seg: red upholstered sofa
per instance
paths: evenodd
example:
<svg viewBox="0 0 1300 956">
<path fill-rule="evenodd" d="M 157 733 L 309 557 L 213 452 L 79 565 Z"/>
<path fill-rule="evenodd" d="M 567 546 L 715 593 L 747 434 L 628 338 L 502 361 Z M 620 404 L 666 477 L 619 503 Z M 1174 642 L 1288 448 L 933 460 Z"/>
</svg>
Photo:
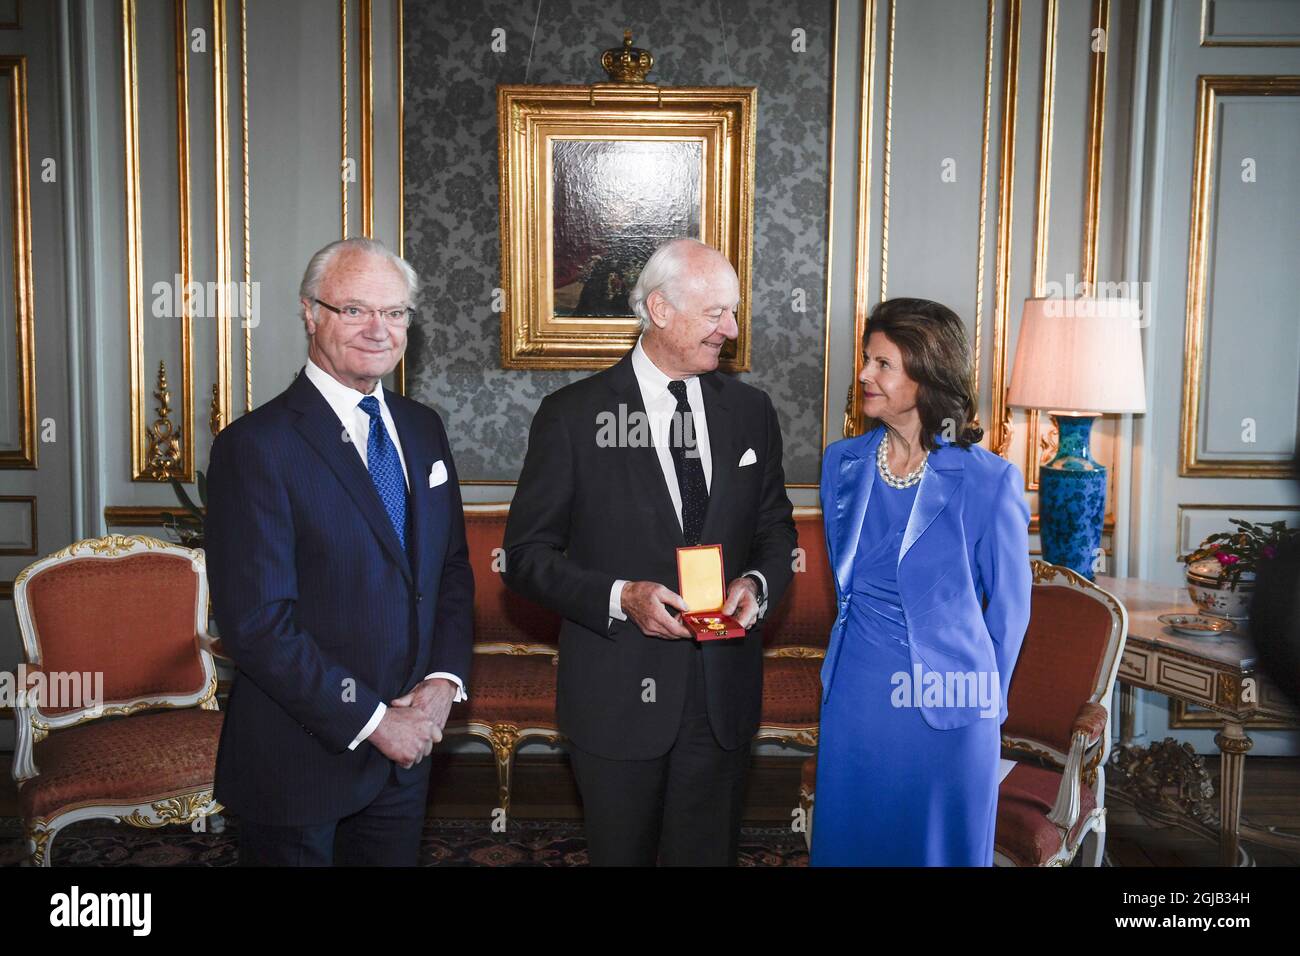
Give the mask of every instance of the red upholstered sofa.
<svg viewBox="0 0 1300 956">
<path fill-rule="evenodd" d="M 499 806 L 509 813 L 511 774 L 516 749 L 528 738 L 560 741 L 555 704 L 559 617 L 506 589 L 501 573 L 504 563 L 503 540 L 507 506 L 471 504 L 464 506 L 470 558 L 475 578 L 475 652 L 469 682 L 469 700 L 453 706 L 446 733 L 480 736 L 491 745 L 498 767 Z M 764 704 L 757 739 L 771 739 L 815 748 L 820 689 L 819 672 L 835 610 L 834 591 L 830 576 L 820 512 L 816 509 L 795 509 L 800 551 L 791 557 L 797 574 L 780 605 L 772 609 L 765 630 Z"/>
</svg>

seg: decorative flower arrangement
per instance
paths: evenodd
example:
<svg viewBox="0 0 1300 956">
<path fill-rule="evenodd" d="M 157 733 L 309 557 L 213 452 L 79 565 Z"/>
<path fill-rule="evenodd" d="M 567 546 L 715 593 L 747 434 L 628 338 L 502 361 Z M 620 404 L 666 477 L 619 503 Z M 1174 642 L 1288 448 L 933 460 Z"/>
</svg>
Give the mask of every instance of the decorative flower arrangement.
<svg viewBox="0 0 1300 956">
<path fill-rule="evenodd" d="M 1218 581 L 1230 589 L 1236 589 L 1245 573 L 1253 576 L 1262 561 L 1272 560 L 1285 544 L 1300 539 L 1300 528 L 1289 528 L 1283 520 L 1261 525 L 1232 517 L 1229 522 L 1239 527 L 1237 531 L 1211 534 L 1191 553 L 1179 557 L 1191 573 L 1217 577 Z M 1217 576 L 1213 565 L 1209 565 L 1207 559 L 1214 559 L 1217 563 Z M 1205 562 L 1201 567 L 1193 569 L 1199 562 Z"/>
</svg>

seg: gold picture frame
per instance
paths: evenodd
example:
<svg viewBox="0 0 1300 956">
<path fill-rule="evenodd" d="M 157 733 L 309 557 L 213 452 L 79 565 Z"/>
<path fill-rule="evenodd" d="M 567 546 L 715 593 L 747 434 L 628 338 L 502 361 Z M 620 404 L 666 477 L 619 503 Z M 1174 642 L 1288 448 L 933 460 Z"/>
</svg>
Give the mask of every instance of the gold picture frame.
<svg viewBox="0 0 1300 956">
<path fill-rule="evenodd" d="M 691 235 L 719 249 L 731 262 L 739 277 L 738 338 L 724 349 L 719 367 L 730 372 L 750 369 L 750 298 L 757 91 L 756 87 L 662 88 L 649 84 L 599 84 L 592 86 L 498 85 L 498 122 L 502 291 L 501 362 L 506 369 L 600 369 L 619 359 L 637 340 L 638 322 L 626 305 L 626 296 L 654 244 L 676 235 Z"/>
<path fill-rule="evenodd" d="M 1222 141 L 1220 108 L 1224 97 L 1241 96 L 1300 97 L 1300 75 L 1202 75 L 1197 76 L 1196 125 L 1193 146 L 1193 165 L 1182 389 L 1179 477 L 1221 477 L 1251 479 L 1287 479 L 1296 473 L 1289 455 L 1258 459 L 1214 457 L 1202 447 L 1201 413 L 1208 380 L 1209 329 L 1211 321 L 1210 294 L 1213 286 L 1216 203 Z"/>
</svg>

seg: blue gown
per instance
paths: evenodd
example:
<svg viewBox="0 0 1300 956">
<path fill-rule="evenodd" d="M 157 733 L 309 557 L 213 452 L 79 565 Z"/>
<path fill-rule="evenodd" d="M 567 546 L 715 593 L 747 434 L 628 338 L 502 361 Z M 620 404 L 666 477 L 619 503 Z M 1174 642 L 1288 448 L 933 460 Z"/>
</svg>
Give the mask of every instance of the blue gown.
<svg viewBox="0 0 1300 956">
<path fill-rule="evenodd" d="M 904 533 L 919 484 L 897 490 L 878 479 L 871 493 L 854 566 L 850 610 L 831 697 L 822 707 L 814 803 L 811 866 L 988 866 L 992 864 L 1000 750 L 999 722 L 985 719 L 953 730 L 935 730 L 926 724 L 918 707 L 893 707 L 894 673 L 911 671 L 905 620 L 897 587 L 897 563 Z"/>
</svg>

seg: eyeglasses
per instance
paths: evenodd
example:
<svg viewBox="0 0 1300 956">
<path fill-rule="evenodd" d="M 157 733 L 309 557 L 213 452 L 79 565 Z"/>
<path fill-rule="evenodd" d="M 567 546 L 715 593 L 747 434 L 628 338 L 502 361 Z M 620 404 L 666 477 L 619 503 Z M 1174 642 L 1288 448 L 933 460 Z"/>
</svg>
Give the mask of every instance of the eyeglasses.
<svg viewBox="0 0 1300 956">
<path fill-rule="evenodd" d="M 380 315 L 389 326 L 406 327 L 410 325 L 414 314 L 414 309 L 407 307 L 395 309 L 367 309 L 356 306 L 337 307 L 318 299 L 313 299 L 314 303 L 338 315 L 345 324 L 357 326 L 367 324 L 375 314 Z"/>
</svg>

